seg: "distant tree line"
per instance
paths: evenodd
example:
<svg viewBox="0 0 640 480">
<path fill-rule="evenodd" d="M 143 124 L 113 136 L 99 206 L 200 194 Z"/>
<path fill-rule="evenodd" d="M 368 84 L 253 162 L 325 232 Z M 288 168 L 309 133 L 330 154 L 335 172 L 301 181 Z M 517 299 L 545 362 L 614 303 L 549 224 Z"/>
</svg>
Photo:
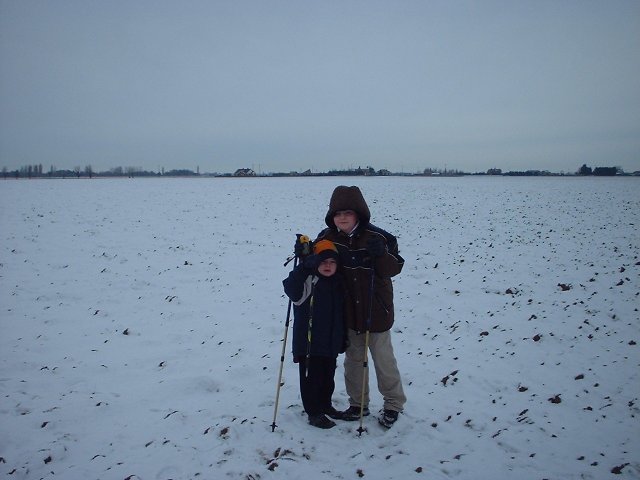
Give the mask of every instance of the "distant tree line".
<svg viewBox="0 0 640 480">
<path fill-rule="evenodd" d="M 624 173 L 620 167 L 597 167 L 593 169 L 584 164 L 580 168 L 577 173 L 578 175 L 587 176 L 591 175 L 596 176 L 613 176 L 618 175 Z"/>
<path fill-rule="evenodd" d="M 83 178 L 106 177 L 150 177 L 169 176 L 173 177 L 182 176 L 196 176 L 199 174 L 189 169 L 178 169 L 166 171 L 163 169 L 159 172 L 148 171 L 138 167 L 124 167 L 120 166 L 101 172 L 95 172 L 91 165 L 88 165 L 83 168 L 78 166 L 71 170 L 67 169 L 58 169 L 52 165 L 48 171 L 44 171 L 43 166 L 40 164 L 36 165 L 28 165 L 12 171 L 10 171 L 5 167 L 2 168 L 2 174 L 4 179 L 9 177 L 16 178 Z"/>
<path fill-rule="evenodd" d="M 499 168 L 491 168 L 484 172 L 469 173 L 454 169 L 447 169 L 427 168 L 420 172 L 411 174 L 401 173 L 393 173 L 386 169 L 377 170 L 370 166 L 346 169 L 332 170 L 325 172 L 313 172 L 309 170 L 300 173 L 295 171 L 259 175 L 251 168 L 239 168 L 233 173 L 217 174 L 204 174 L 204 176 L 244 177 L 269 176 L 273 177 L 284 176 L 384 176 L 452 176 L 475 175 L 510 176 L 549 176 L 566 175 L 547 171 L 533 170 L 504 172 Z M 166 171 L 163 167 L 159 172 L 148 171 L 138 167 L 129 166 L 125 167 L 120 166 L 101 172 L 95 172 L 91 165 L 87 165 L 83 168 L 77 165 L 73 170 L 65 169 L 58 169 L 52 165 L 46 172 L 41 164 L 27 165 L 12 171 L 3 166 L 2 170 L 3 178 L 83 178 L 106 177 L 188 177 L 201 176 L 199 166 L 195 171 L 187 169 L 174 169 Z M 627 175 L 620 167 L 597 167 L 593 169 L 584 163 L 575 174 L 581 176 L 604 176 Z M 640 172 L 635 172 L 631 175 L 639 176 Z"/>
</svg>

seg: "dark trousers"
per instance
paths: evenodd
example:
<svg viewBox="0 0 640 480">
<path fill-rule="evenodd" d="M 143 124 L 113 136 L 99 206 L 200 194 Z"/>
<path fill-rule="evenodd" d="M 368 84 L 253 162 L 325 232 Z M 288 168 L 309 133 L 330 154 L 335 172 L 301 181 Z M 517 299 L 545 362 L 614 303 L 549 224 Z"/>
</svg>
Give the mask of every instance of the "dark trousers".
<svg viewBox="0 0 640 480">
<path fill-rule="evenodd" d="M 336 358 L 316 356 L 310 356 L 308 363 L 306 358 L 301 358 L 299 363 L 300 379 L 300 388 L 302 400 L 305 412 L 310 415 L 324 413 L 332 407 L 332 397 L 335 387 L 334 377 L 336 368 Z"/>
</svg>

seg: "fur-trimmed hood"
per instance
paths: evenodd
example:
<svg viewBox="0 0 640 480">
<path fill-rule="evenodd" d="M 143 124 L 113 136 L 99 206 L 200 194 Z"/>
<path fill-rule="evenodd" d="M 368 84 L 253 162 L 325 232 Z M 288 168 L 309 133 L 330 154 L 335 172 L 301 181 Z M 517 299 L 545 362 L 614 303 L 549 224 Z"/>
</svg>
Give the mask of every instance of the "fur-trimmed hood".
<svg viewBox="0 0 640 480">
<path fill-rule="evenodd" d="M 371 216 L 369 208 L 360 190 L 357 186 L 339 186 L 334 189 L 330 200 L 329 209 L 325 218 L 325 222 L 329 228 L 336 228 L 333 218 L 337 211 L 348 210 L 352 210 L 357 213 L 359 224 L 368 224 Z"/>
</svg>

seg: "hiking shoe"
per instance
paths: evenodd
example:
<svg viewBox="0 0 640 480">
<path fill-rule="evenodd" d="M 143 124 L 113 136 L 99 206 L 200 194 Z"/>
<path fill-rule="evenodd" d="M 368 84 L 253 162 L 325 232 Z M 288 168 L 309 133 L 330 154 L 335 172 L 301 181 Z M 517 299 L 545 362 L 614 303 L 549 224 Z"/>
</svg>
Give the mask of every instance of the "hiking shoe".
<svg viewBox="0 0 640 480">
<path fill-rule="evenodd" d="M 337 410 L 333 407 L 330 407 L 324 411 L 324 414 L 333 419 L 337 419 L 339 420 L 343 419 L 343 412 Z"/>
<path fill-rule="evenodd" d="M 389 428 L 396 422 L 398 418 L 399 412 L 392 410 L 384 409 L 383 413 L 378 419 L 380 424 L 385 428 Z"/>
<path fill-rule="evenodd" d="M 323 429 L 329 429 L 335 426 L 337 424 L 328 418 L 323 414 L 309 414 L 309 424 L 315 427 Z"/>
<path fill-rule="evenodd" d="M 355 421 L 360 419 L 360 410 L 361 410 L 359 406 L 350 406 L 346 411 L 341 412 L 342 416 L 342 420 L 349 421 Z M 368 407 L 364 407 L 362 415 L 367 417 L 370 413 Z"/>
</svg>

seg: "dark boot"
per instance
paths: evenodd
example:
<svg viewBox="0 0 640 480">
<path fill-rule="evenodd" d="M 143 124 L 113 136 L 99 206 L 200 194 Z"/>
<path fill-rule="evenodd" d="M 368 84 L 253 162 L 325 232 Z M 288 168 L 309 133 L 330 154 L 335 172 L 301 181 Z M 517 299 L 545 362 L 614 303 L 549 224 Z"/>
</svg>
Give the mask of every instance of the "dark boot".
<svg viewBox="0 0 640 480">
<path fill-rule="evenodd" d="M 326 409 L 325 409 L 324 413 L 329 417 L 333 419 L 337 419 L 339 420 L 343 419 L 343 412 L 337 410 L 332 406 Z"/>
<path fill-rule="evenodd" d="M 378 419 L 380 424 L 386 428 L 390 428 L 398 419 L 399 412 L 392 410 L 384 409 L 383 413 Z"/>
<path fill-rule="evenodd" d="M 315 427 L 323 429 L 329 429 L 335 426 L 337 424 L 328 418 L 323 414 L 309 414 L 309 424 Z"/>
<path fill-rule="evenodd" d="M 360 406 L 350 406 L 348 409 L 342 412 L 342 420 L 349 421 L 355 421 L 360 419 Z M 364 407 L 363 412 L 363 417 L 370 414 L 368 407 Z"/>
</svg>

